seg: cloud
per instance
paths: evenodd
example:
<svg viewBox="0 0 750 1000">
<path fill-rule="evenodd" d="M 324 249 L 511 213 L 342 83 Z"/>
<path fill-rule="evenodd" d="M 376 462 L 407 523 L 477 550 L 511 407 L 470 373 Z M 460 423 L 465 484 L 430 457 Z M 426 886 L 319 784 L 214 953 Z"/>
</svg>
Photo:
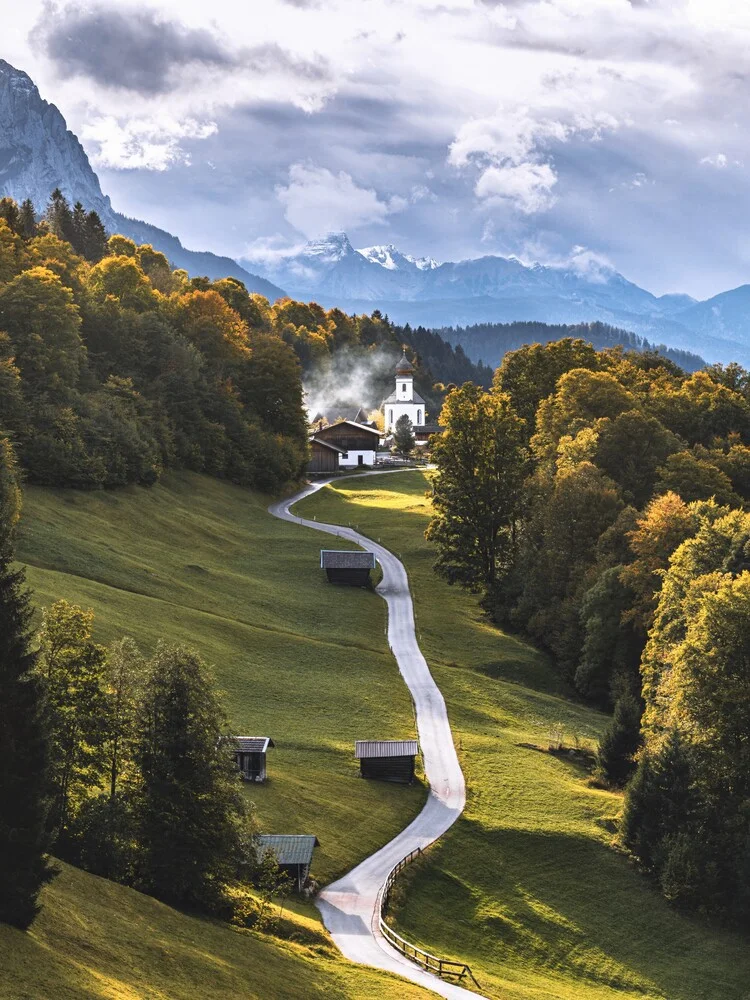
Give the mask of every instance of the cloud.
<svg viewBox="0 0 750 1000">
<path fill-rule="evenodd" d="M 189 118 L 182 121 L 175 121 L 131 118 L 122 122 L 113 116 L 102 116 L 91 121 L 82 131 L 82 139 L 95 143 L 95 151 L 92 156 L 93 166 L 117 169 L 163 171 L 177 163 L 190 164 L 190 158 L 181 145 L 183 139 L 204 139 L 218 132 L 215 122 L 200 122 Z"/>
<path fill-rule="evenodd" d="M 103 85 L 119 87 L 145 94 L 156 94 L 168 92 L 175 84 L 173 73 L 177 69 L 191 65 L 227 67 L 232 64 L 232 56 L 213 34 L 204 29 L 189 29 L 177 22 L 164 19 L 153 10 L 145 9 L 125 11 L 103 6 L 87 7 L 70 4 L 60 10 L 51 7 L 35 31 L 47 55 L 54 62 L 62 77 L 85 76 Z"/>
<path fill-rule="evenodd" d="M 486 168 L 479 177 L 474 189 L 478 198 L 487 202 L 506 201 L 525 214 L 530 214 L 548 209 L 554 202 L 552 190 L 558 179 L 554 170 L 546 163 L 539 164 L 527 162 L 516 165 L 491 166 Z"/>
<path fill-rule="evenodd" d="M 185 72 L 196 74 L 207 70 L 261 75 L 284 74 L 310 81 L 328 80 L 329 69 L 326 61 L 316 54 L 307 59 L 293 55 L 274 41 L 233 49 L 214 33 L 202 28 L 190 28 L 147 7 L 124 10 L 102 5 L 90 7 L 72 3 L 60 9 L 51 5 L 32 33 L 33 38 L 40 41 L 46 54 L 63 78 L 81 76 L 108 87 L 120 88 L 147 96 L 167 94 L 183 86 Z"/>
<path fill-rule="evenodd" d="M 406 200 L 396 195 L 383 201 L 374 189 L 359 187 L 346 171 L 335 173 L 327 168 L 315 166 L 310 163 L 296 163 L 289 168 L 289 184 L 276 186 L 276 196 L 284 208 L 285 219 L 297 230 L 310 238 L 330 230 L 355 230 L 364 225 L 384 223 L 391 213 L 402 211 L 407 205 Z"/>
</svg>

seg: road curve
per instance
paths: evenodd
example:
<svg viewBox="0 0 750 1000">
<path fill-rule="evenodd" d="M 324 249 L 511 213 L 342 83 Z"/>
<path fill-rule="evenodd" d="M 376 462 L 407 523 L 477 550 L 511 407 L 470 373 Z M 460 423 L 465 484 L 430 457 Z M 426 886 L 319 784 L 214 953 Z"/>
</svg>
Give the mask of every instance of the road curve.
<svg viewBox="0 0 750 1000">
<path fill-rule="evenodd" d="M 443 834 L 461 814 L 465 803 L 465 783 L 455 750 L 444 699 L 433 678 L 416 640 L 413 608 L 406 570 L 400 560 L 388 550 L 350 528 L 300 518 L 290 512 L 290 507 L 329 482 L 329 480 L 311 485 L 292 497 L 273 504 L 268 511 L 276 517 L 334 535 L 374 552 L 382 568 L 383 578 L 376 590 L 388 605 L 388 641 L 414 702 L 425 771 L 430 790 L 426 804 L 417 817 L 398 835 L 342 878 L 323 889 L 316 900 L 325 924 L 341 952 L 350 960 L 398 974 L 445 998 L 476 998 L 477 994 L 426 972 L 404 957 L 386 941 L 379 929 L 378 914 L 379 894 L 392 867 L 414 849 L 426 847 Z"/>
</svg>

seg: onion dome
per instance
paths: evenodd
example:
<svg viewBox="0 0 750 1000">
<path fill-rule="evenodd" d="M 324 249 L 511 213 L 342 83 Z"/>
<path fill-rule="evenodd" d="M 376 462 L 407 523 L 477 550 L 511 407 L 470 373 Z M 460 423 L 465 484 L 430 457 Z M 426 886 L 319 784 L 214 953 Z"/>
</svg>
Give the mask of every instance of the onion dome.
<svg viewBox="0 0 750 1000">
<path fill-rule="evenodd" d="M 413 375 L 415 369 L 411 362 L 408 359 L 406 353 L 406 349 L 404 346 L 402 356 L 397 365 L 395 370 L 397 375 Z"/>
</svg>

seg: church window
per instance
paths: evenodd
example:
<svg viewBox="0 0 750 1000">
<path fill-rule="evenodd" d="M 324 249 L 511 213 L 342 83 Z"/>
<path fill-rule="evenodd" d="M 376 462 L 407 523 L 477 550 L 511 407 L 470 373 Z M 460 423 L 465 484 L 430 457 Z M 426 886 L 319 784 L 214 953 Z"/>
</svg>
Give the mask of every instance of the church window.
<svg viewBox="0 0 750 1000">
<path fill-rule="evenodd" d="M 393 409 L 389 410 L 389 425 L 393 423 Z"/>
<path fill-rule="evenodd" d="M 421 410 L 417 410 L 417 421 L 416 421 L 418 425 L 421 425 L 422 421 L 421 414 Z"/>
</svg>

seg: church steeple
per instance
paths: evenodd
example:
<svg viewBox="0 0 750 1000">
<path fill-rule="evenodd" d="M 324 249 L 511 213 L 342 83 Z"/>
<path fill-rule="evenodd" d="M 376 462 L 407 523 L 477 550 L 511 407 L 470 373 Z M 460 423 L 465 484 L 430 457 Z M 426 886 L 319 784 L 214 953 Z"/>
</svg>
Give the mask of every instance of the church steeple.
<svg viewBox="0 0 750 1000">
<path fill-rule="evenodd" d="M 406 352 L 406 347 L 404 344 L 402 356 L 396 367 L 396 396 L 399 401 L 406 403 L 412 401 L 414 392 L 413 379 L 414 367 L 407 357 Z"/>
<path fill-rule="evenodd" d="M 402 356 L 396 367 L 396 375 L 398 376 L 405 375 L 413 377 L 414 367 L 407 357 L 405 344 L 402 347 Z"/>
</svg>

